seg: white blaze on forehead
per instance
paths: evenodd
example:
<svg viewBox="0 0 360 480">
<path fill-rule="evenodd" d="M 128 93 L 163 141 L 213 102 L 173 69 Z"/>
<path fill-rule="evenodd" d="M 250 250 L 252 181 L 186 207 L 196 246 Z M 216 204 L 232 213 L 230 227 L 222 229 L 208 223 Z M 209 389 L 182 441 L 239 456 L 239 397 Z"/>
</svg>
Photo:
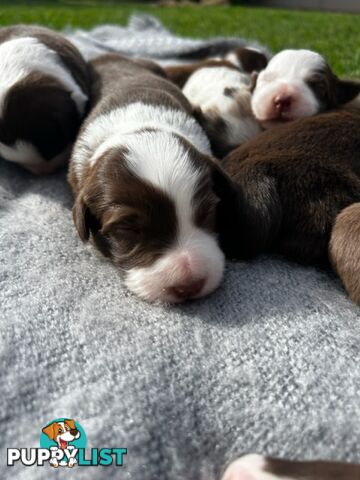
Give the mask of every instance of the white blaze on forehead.
<svg viewBox="0 0 360 480">
<path fill-rule="evenodd" d="M 265 69 L 259 75 L 258 82 L 265 81 L 270 81 L 280 76 L 287 79 L 291 77 L 300 78 L 304 78 L 310 71 L 319 70 L 325 67 L 326 65 L 325 59 L 319 54 L 310 50 L 288 50 L 284 50 L 274 56 L 270 61 Z"/>
<path fill-rule="evenodd" d="M 85 164 L 94 165 L 103 154 L 114 149 L 125 147 L 126 151 L 125 156 L 127 165 L 138 177 L 160 189 L 173 201 L 176 211 L 177 235 L 169 249 L 154 263 L 147 267 L 133 268 L 127 272 L 126 281 L 128 288 L 147 300 L 177 301 L 166 290 L 172 286 L 203 279 L 206 283 L 197 296 L 208 294 L 217 287 L 222 277 L 224 266 L 224 257 L 216 242 L 215 235 L 197 228 L 194 224 L 194 216 L 195 210 L 193 202 L 194 194 L 198 185 L 202 169 L 194 165 L 189 149 L 179 137 L 186 139 L 195 149 L 204 154 L 211 155 L 209 142 L 203 130 L 195 120 L 183 111 L 170 109 L 163 106 L 148 105 L 138 102 L 114 110 L 97 118 L 89 124 L 76 143 L 72 159 L 76 174 L 80 181 Z"/>
<path fill-rule="evenodd" d="M 129 288 L 140 296 L 149 300 L 174 301 L 166 289 L 177 284 L 184 284 L 195 279 L 205 278 L 205 285 L 198 296 L 206 295 L 217 287 L 222 277 L 224 266 L 224 257 L 217 244 L 215 235 L 200 229 L 194 224 L 195 204 L 194 197 L 202 173 L 199 167 L 194 165 L 188 148 L 173 133 L 158 131 L 149 131 L 131 135 L 124 144 L 128 151 L 126 158 L 127 164 L 137 176 L 147 181 L 161 190 L 172 199 L 176 210 L 177 234 L 172 244 L 162 257 L 149 267 L 135 268 L 127 272 L 126 283 Z"/>
<path fill-rule="evenodd" d="M 33 37 L 24 37 L 6 41 L 0 45 L 0 116 L 2 113 L 5 99 L 9 89 L 35 71 L 51 76 L 58 80 L 71 94 L 71 96 L 77 107 L 79 113 L 83 114 L 87 97 L 64 65 L 57 53 L 49 48 Z"/>
<path fill-rule="evenodd" d="M 127 165 L 137 176 L 146 180 L 161 190 L 180 203 L 179 210 L 184 211 L 184 203 L 188 204 L 186 210 L 189 210 L 193 195 L 199 180 L 200 172 L 194 165 L 187 149 L 177 136 L 169 132 L 159 131 L 150 131 L 137 134 L 129 135 L 123 145 L 129 150 L 126 155 Z"/>
<path fill-rule="evenodd" d="M 211 154 L 209 142 L 204 132 L 198 123 L 194 119 L 184 112 L 167 108 L 162 106 L 149 105 L 138 102 L 123 107 L 119 107 L 105 114 L 101 115 L 92 121 L 81 135 L 75 145 L 73 153 L 73 160 L 78 177 L 80 178 L 85 164 L 94 165 L 98 159 L 104 153 L 109 149 L 123 145 L 129 135 L 141 129 L 146 129 L 150 128 L 162 130 L 164 132 L 172 132 L 184 137 L 201 152 L 205 154 Z"/>
</svg>

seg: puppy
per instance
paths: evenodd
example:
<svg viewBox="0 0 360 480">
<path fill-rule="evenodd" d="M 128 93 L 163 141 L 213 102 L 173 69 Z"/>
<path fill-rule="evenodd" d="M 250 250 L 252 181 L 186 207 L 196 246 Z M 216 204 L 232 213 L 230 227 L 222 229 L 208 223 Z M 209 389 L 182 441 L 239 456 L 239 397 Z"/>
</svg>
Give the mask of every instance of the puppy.
<svg viewBox="0 0 360 480">
<path fill-rule="evenodd" d="M 124 274 L 126 287 L 147 301 L 178 302 L 207 295 L 219 285 L 223 274 L 224 257 L 218 245 L 215 230 L 215 218 L 218 201 L 222 191 L 227 188 L 228 179 L 212 158 L 207 137 L 191 114 L 191 106 L 177 87 L 158 74 L 158 68 L 149 62 L 136 62 L 114 55 L 105 55 L 93 61 L 95 80 L 94 85 L 93 108 L 83 127 L 74 148 L 70 166 L 69 181 L 76 199 L 73 211 L 74 221 L 82 241 L 90 238 L 104 255 L 111 258 Z"/>
<path fill-rule="evenodd" d="M 267 129 L 285 122 L 309 116 L 335 108 L 350 101 L 360 93 L 360 84 L 354 82 L 339 80 L 331 70 L 325 59 L 318 53 L 308 50 L 284 50 L 273 57 L 263 71 L 259 73 L 253 94 L 251 105 L 255 116 Z"/>
<path fill-rule="evenodd" d="M 330 259 L 333 266 L 339 275 L 347 291 L 354 302 L 360 305 L 360 203 L 354 203 L 354 204 L 342 210 L 336 218 L 334 226 L 332 230 L 329 251 Z"/>
<path fill-rule="evenodd" d="M 43 433 L 48 436 L 49 439 L 54 441 L 57 443 L 57 447 L 49 447 L 56 450 L 58 448 L 64 450 L 66 449 L 70 450 L 74 449 L 74 446 L 68 444 L 74 440 L 80 438 L 80 433 L 76 428 L 74 420 L 70 419 L 67 419 L 62 422 L 54 422 L 42 429 Z M 56 468 L 60 465 L 63 466 L 73 467 L 77 462 L 75 457 L 70 458 L 68 463 L 64 461 L 58 462 L 57 458 L 53 457 L 50 461 L 51 465 Z"/>
<path fill-rule="evenodd" d="M 76 48 L 61 35 L 43 27 L 19 25 L 0 29 L 0 83 L 1 87 L 0 104 L 0 156 L 9 161 L 17 163 L 34 173 L 39 174 L 49 173 L 65 162 L 70 157 L 70 149 L 75 138 L 86 109 L 89 91 L 89 75 L 87 65 Z"/>
<path fill-rule="evenodd" d="M 328 250 L 332 227 L 339 212 L 350 205 L 360 201 L 360 111 L 355 109 L 323 113 L 317 116 L 298 120 L 261 133 L 258 137 L 230 153 L 224 160 L 224 166 L 237 185 L 237 197 L 231 209 L 225 208 L 218 215 L 221 245 L 230 258 L 249 258 L 262 252 L 277 252 L 299 262 L 325 264 L 329 261 Z M 339 257 L 337 251 L 341 246 L 340 229 L 335 229 L 332 251 L 334 256 Z M 351 253 L 350 248 L 344 251 L 343 263 Z M 339 217 L 339 228 L 343 229 L 344 217 Z M 356 229 L 351 231 L 352 238 L 356 238 Z M 342 276 L 343 268 L 339 264 L 339 272 Z"/>
<path fill-rule="evenodd" d="M 319 461 L 296 461 L 276 459 L 255 454 L 248 454 L 231 463 L 220 480 L 275 480 L 277 479 L 290 480 L 355 480 L 360 478 L 360 465 L 347 463 Z"/>
<path fill-rule="evenodd" d="M 254 117 L 251 107 L 251 97 L 253 86 L 251 73 L 266 67 L 267 59 L 265 55 L 253 49 L 241 48 L 231 52 L 222 60 L 211 60 L 183 66 L 167 68 L 166 72 L 170 79 L 182 87 L 183 92 L 194 108 L 194 114 L 209 136 L 212 149 L 216 156 L 221 158 L 237 146 L 254 137 L 262 131 L 260 124 Z"/>
</svg>

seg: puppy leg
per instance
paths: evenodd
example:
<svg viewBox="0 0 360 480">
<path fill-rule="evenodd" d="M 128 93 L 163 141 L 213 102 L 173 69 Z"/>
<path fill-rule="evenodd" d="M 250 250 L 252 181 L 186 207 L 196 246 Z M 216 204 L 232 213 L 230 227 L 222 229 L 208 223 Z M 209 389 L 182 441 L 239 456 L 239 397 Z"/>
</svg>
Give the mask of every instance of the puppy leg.
<svg viewBox="0 0 360 480">
<path fill-rule="evenodd" d="M 360 305 L 360 203 L 354 203 L 340 212 L 336 218 L 335 223 L 332 230 L 329 248 L 329 254 L 331 262 L 341 279 L 349 295 L 354 302 Z"/>
<path fill-rule="evenodd" d="M 255 454 L 250 454 L 240 458 L 229 465 L 229 466 L 220 480 L 273 480 L 279 478 L 281 478 L 265 471 L 266 465 L 266 459 L 264 456 Z"/>
</svg>

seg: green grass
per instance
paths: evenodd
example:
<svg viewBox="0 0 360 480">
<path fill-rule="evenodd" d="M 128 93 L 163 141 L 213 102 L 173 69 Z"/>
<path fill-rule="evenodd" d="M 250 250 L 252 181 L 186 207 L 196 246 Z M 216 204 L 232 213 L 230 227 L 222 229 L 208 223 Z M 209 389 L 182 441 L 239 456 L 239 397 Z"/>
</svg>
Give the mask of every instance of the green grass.
<svg viewBox="0 0 360 480">
<path fill-rule="evenodd" d="M 201 7 L 197 6 L 177 7 L 159 7 L 132 3 L 124 4 L 115 2 L 84 0 L 61 0 L 50 2 L 27 2 L 16 0 L 0 1 L 0 25 L 19 23 L 39 23 L 58 29 L 70 26 L 88 28 L 103 22 L 125 24 L 130 14 L 134 12 L 144 12 L 154 14 L 163 21 L 165 25 L 177 34 L 203 38 L 218 35 L 233 35 L 242 36 L 258 40 L 268 46 L 274 51 L 289 47 L 314 49 L 325 55 L 335 71 L 340 75 L 351 77 L 360 77 L 360 15 L 291 11 L 243 7 L 239 6 L 229 7 Z"/>
</svg>

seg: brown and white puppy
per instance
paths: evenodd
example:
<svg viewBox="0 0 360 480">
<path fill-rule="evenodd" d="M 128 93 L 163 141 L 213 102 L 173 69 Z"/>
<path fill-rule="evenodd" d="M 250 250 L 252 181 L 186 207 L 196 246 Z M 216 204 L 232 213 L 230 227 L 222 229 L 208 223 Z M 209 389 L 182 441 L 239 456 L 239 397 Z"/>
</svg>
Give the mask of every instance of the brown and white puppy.
<svg viewBox="0 0 360 480">
<path fill-rule="evenodd" d="M 336 218 L 332 231 L 331 236 L 329 252 L 331 263 L 339 275 L 345 287 L 353 301 L 360 305 L 360 203 L 354 203 L 354 204 L 342 210 Z"/>
<path fill-rule="evenodd" d="M 251 100 L 253 85 L 251 73 L 266 67 L 267 59 L 265 55 L 253 49 L 242 48 L 231 52 L 227 55 L 225 60 L 210 60 L 190 65 L 170 67 L 166 70 L 168 76 L 179 85 L 194 108 L 194 114 L 208 134 L 214 154 L 221 158 L 237 146 L 244 143 L 258 134 L 262 131 L 260 124 L 254 117 L 251 107 Z"/>
<path fill-rule="evenodd" d="M 224 160 L 224 166 L 238 186 L 236 205 L 231 211 L 223 209 L 219 214 L 222 247 L 229 257 L 244 259 L 263 252 L 277 252 L 297 261 L 307 263 L 325 263 L 329 262 L 328 249 L 333 224 L 339 212 L 350 205 L 360 201 L 360 113 L 356 109 L 323 113 L 317 116 L 301 119 L 261 133 L 258 137 L 232 152 Z M 335 230 L 333 241 L 333 255 L 340 247 L 339 230 Z M 344 253 L 343 263 L 350 251 Z M 356 237 L 356 231 L 351 231 L 351 236 Z M 340 216 L 339 225 L 344 223 Z M 339 264 L 340 276 L 342 271 Z"/>
<path fill-rule="evenodd" d="M 230 464 L 221 478 L 221 480 L 300 480 L 360 480 L 360 465 L 355 464 L 325 461 L 299 461 L 285 460 L 254 454 L 250 454 L 242 457 Z"/>
<path fill-rule="evenodd" d="M 156 73 L 155 66 L 150 70 L 144 67 L 152 64 L 128 60 L 116 55 L 105 55 L 92 62 L 97 79 L 94 84 L 94 106 L 82 129 L 73 151 L 70 169 L 69 180 L 76 199 L 73 211 L 74 220 L 80 236 L 85 241 L 91 238 L 95 245 L 124 272 L 126 287 L 147 301 L 178 302 L 207 295 L 218 286 L 223 275 L 224 257 L 218 245 L 215 230 L 215 218 L 219 191 L 228 180 L 212 158 L 208 140 L 203 130 L 191 115 L 191 106 L 176 86 Z"/>
<path fill-rule="evenodd" d="M 353 100 L 360 92 L 360 83 L 341 80 L 334 74 L 324 58 L 318 53 L 308 50 L 284 50 L 271 58 L 267 66 L 258 76 L 251 103 L 255 116 L 267 129 L 282 123 L 317 114 L 334 108 Z"/>
<path fill-rule="evenodd" d="M 89 91 L 89 77 L 87 65 L 78 51 L 70 42 L 61 35 L 43 27 L 20 25 L 0 29 L 0 156 L 9 161 L 17 163 L 34 173 L 49 173 L 69 159 L 70 149 L 78 131 L 86 109 Z"/>
<path fill-rule="evenodd" d="M 66 449 L 70 451 L 76 447 L 68 444 L 71 442 L 79 438 L 80 438 L 80 433 L 77 429 L 74 420 L 70 419 L 65 419 L 64 421 L 54 422 L 47 426 L 42 429 L 42 432 L 47 435 L 49 439 L 57 443 L 57 447 L 50 447 L 50 449 L 54 449 L 58 448 L 64 450 Z M 73 467 L 77 462 L 76 457 L 71 457 L 68 462 L 62 461 L 59 463 L 56 457 L 55 457 L 50 460 L 51 465 L 56 468 L 60 465 L 63 466 Z"/>
</svg>

